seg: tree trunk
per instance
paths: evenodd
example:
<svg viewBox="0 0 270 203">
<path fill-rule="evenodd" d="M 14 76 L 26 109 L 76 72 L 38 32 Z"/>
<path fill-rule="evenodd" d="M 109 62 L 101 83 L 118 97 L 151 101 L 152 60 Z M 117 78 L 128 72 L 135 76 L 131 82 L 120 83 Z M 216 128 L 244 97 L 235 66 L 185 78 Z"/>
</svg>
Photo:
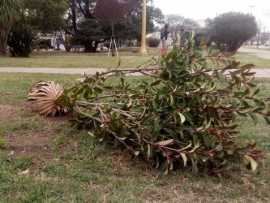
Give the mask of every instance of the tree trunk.
<svg viewBox="0 0 270 203">
<path fill-rule="evenodd" d="M 6 50 L 0 42 L 0 55 L 6 55 Z"/>
<path fill-rule="evenodd" d="M 97 51 L 98 44 L 100 44 L 96 41 L 90 41 L 90 42 L 85 44 L 84 47 L 85 45 L 85 52 L 90 53 L 88 52 L 93 53 Z"/>
<path fill-rule="evenodd" d="M 6 54 L 7 46 L 7 33 L 4 29 L 0 29 L 0 55 L 4 55 Z"/>
<path fill-rule="evenodd" d="M 228 46 L 226 51 L 231 53 L 234 54 L 236 53 L 238 49 L 242 46 L 244 42 L 240 41 L 242 42 L 231 42 Z"/>
<path fill-rule="evenodd" d="M 71 11 L 72 15 L 71 13 L 72 17 L 72 24 L 74 32 L 75 33 L 77 33 L 78 29 L 77 28 L 77 17 L 76 4 L 76 0 L 71 0 Z"/>
</svg>

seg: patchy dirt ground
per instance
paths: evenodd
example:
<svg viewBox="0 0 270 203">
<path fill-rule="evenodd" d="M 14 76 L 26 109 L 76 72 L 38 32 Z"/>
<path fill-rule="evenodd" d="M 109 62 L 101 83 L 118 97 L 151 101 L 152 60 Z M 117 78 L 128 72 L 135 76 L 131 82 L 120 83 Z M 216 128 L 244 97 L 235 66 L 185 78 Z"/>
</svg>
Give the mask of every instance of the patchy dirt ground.
<svg viewBox="0 0 270 203">
<path fill-rule="evenodd" d="M 0 105 L 0 121 L 2 120 L 9 119 L 16 116 L 17 114 L 17 110 L 14 106 L 8 105 Z"/>
<path fill-rule="evenodd" d="M 9 154 L 10 155 L 15 157 L 20 156 L 27 157 L 31 157 L 33 162 L 37 165 L 48 160 L 52 160 L 54 156 L 53 151 L 53 144 L 57 134 L 55 127 L 55 123 L 62 123 L 66 121 L 66 118 L 56 118 L 50 119 L 46 118 L 38 117 L 38 121 L 39 123 L 37 127 L 33 127 L 31 117 L 33 116 L 28 106 L 25 105 L 21 108 L 15 106 L 9 105 L 0 105 L 0 121 L 3 120 L 3 121 L 16 123 L 18 119 L 19 120 L 30 119 L 26 123 L 20 124 L 27 130 L 19 130 L 14 132 L 10 131 L 4 133 L 3 136 L 5 143 L 6 147 L 5 147 Z"/>
<path fill-rule="evenodd" d="M 51 147 L 52 145 L 53 134 L 49 132 L 37 133 L 33 132 L 32 134 L 20 136 L 21 135 L 12 134 L 8 135 L 5 137 L 7 144 L 7 150 L 11 152 L 10 153 L 11 155 L 20 156 L 28 156 L 33 158 L 33 161 L 39 162 L 42 160 L 52 159 L 53 156 Z"/>
<path fill-rule="evenodd" d="M 257 174 L 252 174 L 240 172 L 230 178 L 218 179 L 211 177 L 197 177 L 183 171 L 165 176 L 159 170 L 155 170 L 150 166 L 120 150 L 115 150 L 113 146 L 108 146 L 101 143 L 95 143 L 87 133 L 71 128 L 67 123 L 68 117 L 62 118 L 44 118 L 30 111 L 25 104 L 25 99 L 23 97 L 9 103 L 14 105 L 5 105 L 11 100 L 1 100 L 0 109 L 0 202 L 53 202 L 188 202 L 269 202 L 269 164 L 268 157 L 266 166 Z M 260 123 L 258 127 L 259 131 L 253 131 L 248 122 L 245 126 L 246 134 L 252 134 L 259 143 L 269 143 L 269 128 Z M 4 94 L 2 90 L 0 97 L 9 98 L 13 95 Z M 1 149 L 1 138 L 5 143 L 5 148 Z"/>
</svg>

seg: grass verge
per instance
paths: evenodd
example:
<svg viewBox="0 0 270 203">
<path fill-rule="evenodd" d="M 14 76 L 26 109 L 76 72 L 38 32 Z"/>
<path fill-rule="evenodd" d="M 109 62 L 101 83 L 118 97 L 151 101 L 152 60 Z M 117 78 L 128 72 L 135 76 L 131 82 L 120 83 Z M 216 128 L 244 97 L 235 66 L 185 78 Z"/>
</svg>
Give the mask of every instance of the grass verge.
<svg viewBox="0 0 270 203">
<path fill-rule="evenodd" d="M 119 60 L 120 62 L 120 68 L 135 68 L 145 63 L 150 60 L 153 55 L 143 56 L 136 53 L 128 52 L 120 52 L 120 57 L 110 57 L 105 53 L 87 54 L 89 53 L 78 53 L 56 52 L 43 52 L 37 53 L 32 54 L 30 58 L 7 57 L 9 56 L 3 57 L 0 56 L 0 67 L 25 67 L 32 68 L 30 67 L 37 68 L 41 67 L 56 68 L 115 68 L 119 66 Z"/>
<path fill-rule="evenodd" d="M 254 54 L 242 53 L 237 53 L 234 57 L 235 59 L 240 61 L 241 63 L 246 64 L 253 64 L 257 67 L 255 68 L 270 68 L 270 59 L 266 59 L 262 58 L 259 57 Z"/>
<path fill-rule="evenodd" d="M 164 177 L 161 172 L 150 168 L 140 161 L 128 156 L 124 156 L 120 151 L 96 142 L 86 132 L 78 131 L 70 127 L 67 121 L 63 119 L 45 119 L 30 112 L 25 107 L 26 92 L 34 81 L 45 80 L 55 80 L 68 86 L 78 76 L 63 76 L 40 74 L 1 74 L 0 83 L 0 108 L 0 124 L 0 202 L 148 202 L 270 202 L 269 188 L 270 174 L 270 128 L 262 120 L 255 126 L 248 120 L 241 119 L 241 140 L 256 140 L 260 148 L 264 149 L 266 158 L 264 163 L 256 174 L 245 171 L 236 171 L 229 176 L 220 178 L 204 176 L 195 176 L 184 171 L 179 171 Z M 270 81 L 261 79 L 258 83 L 262 90 L 261 95 L 269 95 Z"/>
</svg>

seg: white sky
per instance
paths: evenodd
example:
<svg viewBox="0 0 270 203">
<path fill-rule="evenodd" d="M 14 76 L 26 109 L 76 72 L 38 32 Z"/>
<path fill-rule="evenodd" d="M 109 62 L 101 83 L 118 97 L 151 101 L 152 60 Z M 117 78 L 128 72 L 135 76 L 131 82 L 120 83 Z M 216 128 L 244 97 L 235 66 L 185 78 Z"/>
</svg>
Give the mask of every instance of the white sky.
<svg viewBox="0 0 270 203">
<path fill-rule="evenodd" d="M 262 29 L 266 29 L 270 32 L 270 0 L 154 0 L 155 6 L 161 8 L 164 14 L 177 14 L 181 15 L 185 17 L 192 18 L 196 20 L 200 20 L 208 18 L 212 18 L 219 14 L 230 11 L 238 11 L 246 13 L 253 13 L 256 17 L 258 21 L 261 25 Z"/>
</svg>

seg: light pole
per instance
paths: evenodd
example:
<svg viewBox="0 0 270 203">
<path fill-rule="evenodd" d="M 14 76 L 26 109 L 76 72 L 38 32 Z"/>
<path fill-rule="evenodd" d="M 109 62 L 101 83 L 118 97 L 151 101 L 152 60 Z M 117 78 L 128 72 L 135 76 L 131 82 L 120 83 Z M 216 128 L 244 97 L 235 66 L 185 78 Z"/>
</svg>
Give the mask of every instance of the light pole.
<svg viewBox="0 0 270 203">
<path fill-rule="evenodd" d="M 141 38 L 141 42 L 140 53 L 143 54 L 147 54 L 146 43 L 146 27 L 147 11 L 147 5 L 146 0 L 142 0 L 142 27 Z"/>
<path fill-rule="evenodd" d="M 250 10 L 250 14 L 253 15 L 253 11 L 256 6 L 254 5 L 249 5 Z"/>
</svg>

